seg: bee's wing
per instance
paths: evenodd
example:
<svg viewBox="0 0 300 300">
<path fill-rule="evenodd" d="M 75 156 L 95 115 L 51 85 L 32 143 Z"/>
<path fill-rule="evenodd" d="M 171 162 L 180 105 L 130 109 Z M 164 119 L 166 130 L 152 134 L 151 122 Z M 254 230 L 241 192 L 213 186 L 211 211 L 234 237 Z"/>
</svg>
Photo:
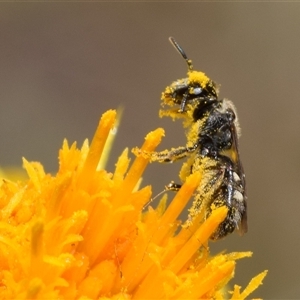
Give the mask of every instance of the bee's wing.
<svg viewBox="0 0 300 300">
<path fill-rule="evenodd" d="M 235 124 L 231 124 L 232 141 L 233 141 L 231 149 L 232 156 L 232 160 L 234 163 L 234 170 L 238 175 L 239 176 L 241 181 L 239 185 L 240 186 L 241 186 L 243 196 L 243 200 L 239 208 L 239 212 L 241 213 L 241 219 L 238 229 L 237 227 L 238 233 L 242 235 L 247 232 L 248 228 L 247 223 L 247 202 L 246 185 L 245 176 L 242 164 L 240 160 L 239 150 L 238 143 L 238 137 L 237 130 Z"/>
</svg>

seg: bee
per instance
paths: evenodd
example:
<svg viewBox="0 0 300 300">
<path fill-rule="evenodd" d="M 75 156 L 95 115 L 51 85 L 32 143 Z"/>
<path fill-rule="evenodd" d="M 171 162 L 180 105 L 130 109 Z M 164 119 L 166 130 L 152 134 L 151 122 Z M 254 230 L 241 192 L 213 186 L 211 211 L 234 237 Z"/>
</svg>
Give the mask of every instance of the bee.
<svg viewBox="0 0 300 300">
<path fill-rule="evenodd" d="M 187 78 L 176 80 L 162 92 L 162 106 L 169 106 L 169 109 L 160 110 L 160 116 L 170 116 L 174 119 L 182 118 L 187 129 L 187 142 L 185 146 L 159 152 L 151 153 L 151 161 L 164 162 L 174 162 L 183 158 L 187 158 L 180 172 L 180 178 L 183 183 L 188 175 L 200 170 L 203 175 L 203 179 L 196 190 L 192 206 L 189 210 L 189 215 L 186 226 L 192 223 L 193 219 L 203 210 L 206 218 L 211 214 L 213 207 L 227 206 L 228 213 L 225 219 L 218 227 L 210 238 L 214 240 L 221 239 L 236 230 L 241 234 L 247 233 L 247 199 L 245 185 L 245 176 L 241 162 L 238 147 L 238 139 L 240 135 L 240 130 L 236 110 L 231 100 L 218 98 L 219 89 L 217 84 L 208 77 L 205 73 L 194 70 L 191 61 L 174 38 L 170 37 L 170 42 L 185 60 L 188 67 Z M 178 191 L 182 185 L 172 182 L 165 189 Z"/>
</svg>

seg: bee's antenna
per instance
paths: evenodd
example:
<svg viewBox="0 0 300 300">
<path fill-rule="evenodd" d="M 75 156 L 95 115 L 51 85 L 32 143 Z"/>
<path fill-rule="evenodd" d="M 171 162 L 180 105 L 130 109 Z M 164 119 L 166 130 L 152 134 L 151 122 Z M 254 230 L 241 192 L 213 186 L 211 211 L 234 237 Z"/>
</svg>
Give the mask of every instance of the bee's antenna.
<svg viewBox="0 0 300 300">
<path fill-rule="evenodd" d="M 176 41 L 173 37 L 169 37 L 169 40 L 171 43 L 175 48 L 181 55 L 185 60 L 187 63 L 189 71 L 192 71 L 193 69 L 192 61 L 189 59 L 188 58 L 186 54 L 179 44 Z"/>
</svg>

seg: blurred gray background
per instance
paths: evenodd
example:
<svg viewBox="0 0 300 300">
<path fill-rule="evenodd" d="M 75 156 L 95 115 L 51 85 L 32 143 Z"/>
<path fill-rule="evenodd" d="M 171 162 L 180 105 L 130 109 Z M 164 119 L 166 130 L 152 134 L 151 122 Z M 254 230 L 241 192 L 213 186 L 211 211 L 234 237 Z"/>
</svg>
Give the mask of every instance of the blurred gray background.
<svg viewBox="0 0 300 300">
<path fill-rule="evenodd" d="M 186 76 L 187 69 L 185 63 L 168 41 L 168 36 L 174 36 L 193 61 L 195 69 L 205 71 L 212 79 L 221 84 L 221 96 L 233 100 L 238 110 L 242 131 L 240 149 L 247 180 L 249 233 L 243 237 L 233 234 L 224 240 L 211 244 L 213 251 L 224 249 L 231 251 L 254 251 L 253 258 L 239 261 L 234 282 L 244 287 L 251 277 L 266 269 L 270 271 L 261 287 L 251 296 L 272 299 L 300 298 L 300 220 L 299 216 L 300 122 L 299 118 L 300 102 L 300 3 L 84 3 L 0 3 L 0 166 L 21 165 L 21 157 L 42 162 L 47 172 L 57 171 L 57 154 L 65 137 L 70 142 L 77 141 L 80 146 L 84 139 L 92 137 L 102 113 L 108 109 L 125 106 L 122 122 L 108 168 L 113 171 L 115 160 L 125 147 L 141 146 L 147 132 L 159 127 L 165 127 L 166 135 L 159 150 L 185 144 L 185 135 L 180 121 L 174 122 L 169 118 L 159 119 L 158 114 L 161 93 L 168 84 L 175 80 Z M 143 185 L 153 183 L 154 194 L 160 192 L 165 184 L 173 180 L 177 181 L 181 162 L 171 165 L 151 164 L 146 171 Z"/>
</svg>

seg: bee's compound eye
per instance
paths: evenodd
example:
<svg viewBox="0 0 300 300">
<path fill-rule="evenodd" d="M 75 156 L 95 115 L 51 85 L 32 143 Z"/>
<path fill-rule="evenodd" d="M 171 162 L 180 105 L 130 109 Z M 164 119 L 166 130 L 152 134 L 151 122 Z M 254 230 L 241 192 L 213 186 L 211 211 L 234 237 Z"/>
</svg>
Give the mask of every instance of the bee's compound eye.
<svg viewBox="0 0 300 300">
<path fill-rule="evenodd" d="M 201 154 L 201 155 L 206 156 L 208 155 L 209 151 L 209 149 L 205 148 L 203 148 Z"/>
<path fill-rule="evenodd" d="M 197 95 L 201 94 L 203 90 L 201 89 L 203 88 L 197 87 L 199 88 L 194 88 L 193 90 L 193 94 Z"/>
</svg>

